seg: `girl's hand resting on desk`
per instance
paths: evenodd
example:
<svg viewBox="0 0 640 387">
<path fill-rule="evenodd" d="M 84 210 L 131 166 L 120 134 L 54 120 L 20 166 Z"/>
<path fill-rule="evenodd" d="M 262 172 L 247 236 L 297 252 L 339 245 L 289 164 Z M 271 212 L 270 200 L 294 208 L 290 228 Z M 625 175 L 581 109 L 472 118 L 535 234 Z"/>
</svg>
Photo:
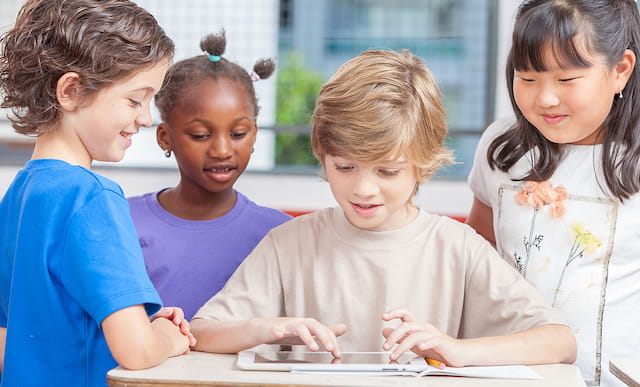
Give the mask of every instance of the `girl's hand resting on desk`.
<svg viewBox="0 0 640 387">
<path fill-rule="evenodd" d="M 164 318 L 170 321 L 175 325 L 180 328 L 181 333 L 188 338 L 189 342 L 189 347 L 195 346 L 196 340 L 190 330 L 190 325 L 188 321 L 184 318 L 184 314 L 182 309 L 178 307 L 164 307 L 155 314 L 150 317 L 150 320 L 153 321 L 158 318 Z M 188 347 L 184 353 L 185 354 L 189 353 L 190 349 Z"/>
<path fill-rule="evenodd" d="M 385 321 L 390 321 L 396 319 L 401 319 L 401 324 L 396 328 L 384 328 L 382 334 L 386 339 L 383 345 L 383 350 L 388 351 L 395 346 L 389 358 L 393 361 L 397 360 L 404 352 L 411 351 L 422 357 L 437 360 L 448 366 L 459 367 L 465 365 L 460 355 L 462 353 L 462 345 L 461 341 L 451 337 L 436 328 L 430 324 L 417 322 L 414 316 L 405 309 L 393 309 L 384 313 L 381 318 Z"/>
<path fill-rule="evenodd" d="M 316 351 L 320 350 L 319 342 L 325 350 L 331 353 L 335 357 L 340 357 L 340 349 L 337 341 L 337 337 L 343 335 L 346 331 L 346 326 L 342 324 L 327 326 L 314 319 L 310 318 L 280 317 L 282 318 L 264 319 L 259 319 L 263 333 L 264 332 L 265 338 L 264 342 L 271 344 L 304 344 L 312 351 Z"/>
</svg>

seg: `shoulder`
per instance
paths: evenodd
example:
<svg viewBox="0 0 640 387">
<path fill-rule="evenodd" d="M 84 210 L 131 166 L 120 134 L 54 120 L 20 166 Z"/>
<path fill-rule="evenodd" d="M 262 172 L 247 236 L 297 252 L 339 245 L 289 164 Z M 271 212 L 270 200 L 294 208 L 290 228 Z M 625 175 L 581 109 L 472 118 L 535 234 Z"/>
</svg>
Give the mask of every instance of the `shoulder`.
<svg viewBox="0 0 640 387">
<path fill-rule="evenodd" d="M 155 192 L 151 192 L 140 195 L 135 196 L 131 196 L 127 198 L 129 204 L 132 211 L 146 206 L 150 203 L 157 201 L 157 196 L 160 191 Z"/>
<path fill-rule="evenodd" d="M 511 116 L 496 120 L 485 129 L 482 134 L 480 139 L 479 146 L 487 147 L 495 138 L 506 132 L 513 127 L 516 122 L 515 117 Z"/>
<path fill-rule="evenodd" d="M 71 201 L 75 203 L 87 201 L 99 196 L 117 198 L 117 200 L 125 200 L 124 194 L 120 186 L 113 181 L 90 170 L 80 166 L 72 165 L 60 160 L 33 160 L 28 162 L 23 172 L 29 176 L 25 181 L 25 185 L 29 187 L 29 192 L 35 196 L 54 196 L 61 201 Z"/>
<path fill-rule="evenodd" d="M 329 229 L 333 229 L 332 218 L 334 214 L 335 208 L 326 208 L 295 217 L 273 229 L 269 232 L 272 236 L 277 238 L 286 236 L 287 238 L 292 235 L 296 235 L 300 236 L 309 234 L 316 235 Z"/>
<path fill-rule="evenodd" d="M 274 208 L 259 205 L 251 200 L 243 194 L 237 191 L 237 198 L 238 206 L 242 206 L 246 209 L 249 216 L 256 221 L 263 223 L 267 223 L 270 225 L 278 225 L 292 219 L 292 217 L 284 212 Z"/>
<path fill-rule="evenodd" d="M 443 243 L 454 248 L 467 248 L 474 249 L 485 244 L 490 247 L 490 244 L 470 226 L 457 220 L 451 218 L 447 216 L 428 213 L 424 218 L 422 227 L 430 231 L 428 233 L 434 236 Z"/>
</svg>

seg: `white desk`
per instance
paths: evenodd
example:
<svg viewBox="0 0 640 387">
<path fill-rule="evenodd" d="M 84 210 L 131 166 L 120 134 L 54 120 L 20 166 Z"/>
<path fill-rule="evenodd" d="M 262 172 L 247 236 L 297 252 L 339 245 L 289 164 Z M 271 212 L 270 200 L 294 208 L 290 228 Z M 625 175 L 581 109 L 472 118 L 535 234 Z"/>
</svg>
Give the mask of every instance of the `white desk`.
<svg viewBox="0 0 640 387">
<path fill-rule="evenodd" d="M 610 372 L 622 381 L 629 386 L 634 387 L 640 387 L 640 358 L 623 358 L 621 359 L 610 359 L 609 366 Z"/>
<path fill-rule="evenodd" d="M 252 387 L 261 386 L 265 387 L 282 386 L 334 386 L 357 387 L 398 386 L 408 387 L 415 386 L 442 387 L 447 386 L 460 386 L 491 387 L 495 386 L 562 387 L 585 386 L 581 373 L 576 366 L 557 364 L 531 367 L 545 378 L 540 380 L 486 379 L 435 376 L 421 377 L 403 376 L 399 377 L 385 376 L 377 377 L 359 376 L 298 374 L 286 372 L 241 371 L 235 365 L 237 355 L 224 355 L 199 352 L 192 352 L 187 355 L 171 358 L 151 369 L 135 371 L 126 370 L 119 367 L 107 372 L 107 384 L 112 387 L 191 386 L 220 386 L 224 387 L 237 386 Z"/>
</svg>

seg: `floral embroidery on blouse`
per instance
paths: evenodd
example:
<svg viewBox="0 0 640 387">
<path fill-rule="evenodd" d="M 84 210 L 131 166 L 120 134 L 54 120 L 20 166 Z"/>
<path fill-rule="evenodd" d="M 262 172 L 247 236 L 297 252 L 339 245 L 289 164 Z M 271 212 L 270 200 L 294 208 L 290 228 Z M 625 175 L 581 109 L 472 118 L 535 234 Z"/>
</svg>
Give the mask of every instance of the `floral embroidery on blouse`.
<svg viewBox="0 0 640 387">
<path fill-rule="evenodd" d="M 588 230 L 581 223 L 575 223 L 571 229 L 573 242 L 566 261 L 561 273 L 557 284 L 554 291 L 554 296 L 552 306 L 556 307 L 558 291 L 559 292 L 564 278 L 566 269 L 571 263 L 577 259 L 582 258 L 585 254 L 590 255 L 594 253 L 602 244 L 600 240 Z"/>
<path fill-rule="evenodd" d="M 552 218 L 561 218 L 565 212 L 565 201 L 568 195 L 564 185 L 559 185 L 554 188 L 549 181 L 538 182 L 530 181 L 526 181 L 520 191 L 516 194 L 515 199 L 518 204 L 533 209 L 532 219 L 530 225 L 529 235 L 523 236 L 523 244 L 526 256 L 522 257 L 519 253 L 514 253 L 514 256 L 518 270 L 526 277 L 526 272 L 531 252 L 532 246 L 540 250 L 544 238 L 544 234 L 534 234 L 536 218 L 539 212 L 547 208 Z"/>
</svg>

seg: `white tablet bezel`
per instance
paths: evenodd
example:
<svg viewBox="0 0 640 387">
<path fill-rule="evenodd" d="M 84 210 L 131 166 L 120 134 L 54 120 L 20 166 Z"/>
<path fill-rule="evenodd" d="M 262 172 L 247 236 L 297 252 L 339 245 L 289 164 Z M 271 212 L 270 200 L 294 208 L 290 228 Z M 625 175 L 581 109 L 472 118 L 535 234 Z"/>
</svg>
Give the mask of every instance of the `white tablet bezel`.
<svg viewBox="0 0 640 387">
<path fill-rule="evenodd" d="M 280 353 L 284 354 L 292 352 L 283 351 L 247 350 L 238 353 L 237 367 L 243 370 L 266 371 L 343 371 L 356 372 L 360 371 L 365 372 L 396 372 L 400 371 L 419 372 L 425 368 L 424 364 L 414 363 L 409 361 L 417 355 L 408 353 L 401 358 L 401 362 L 392 364 L 380 363 L 351 363 L 353 364 L 341 363 L 334 364 L 328 363 L 280 363 L 276 362 L 270 363 L 257 363 L 254 361 L 256 353 L 273 357 Z M 387 355 L 390 353 L 380 352 L 346 352 L 342 355 L 361 355 L 382 354 Z"/>
</svg>

